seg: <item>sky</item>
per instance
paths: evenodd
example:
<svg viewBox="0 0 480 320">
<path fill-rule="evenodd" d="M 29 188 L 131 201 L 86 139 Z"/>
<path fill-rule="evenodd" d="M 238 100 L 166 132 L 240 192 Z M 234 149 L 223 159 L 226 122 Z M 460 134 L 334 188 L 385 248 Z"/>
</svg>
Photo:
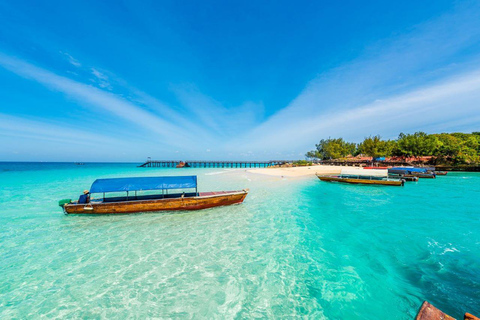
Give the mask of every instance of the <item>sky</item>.
<svg viewBox="0 0 480 320">
<path fill-rule="evenodd" d="M 2 0 L 0 4 L 0 161 L 142 161 L 147 158 L 173 160 L 260 160 L 301 159 L 321 138 L 338 137 L 360 143 L 365 137 L 379 134 L 384 139 L 395 139 L 400 132 L 409 133 L 424 131 L 428 133 L 480 131 L 480 2 L 476 1 L 166 1 L 42 1 Z"/>
</svg>

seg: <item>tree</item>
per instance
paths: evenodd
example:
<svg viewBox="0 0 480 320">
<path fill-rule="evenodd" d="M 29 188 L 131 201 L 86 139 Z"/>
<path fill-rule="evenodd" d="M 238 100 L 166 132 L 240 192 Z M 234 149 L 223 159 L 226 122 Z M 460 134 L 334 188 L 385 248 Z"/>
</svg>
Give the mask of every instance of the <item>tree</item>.
<svg viewBox="0 0 480 320">
<path fill-rule="evenodd" d="M 305 155 L 306 158 L 311 159 L 319 159 L 320 157 L 319 152 L 318 154 L 317 150 L 314 150 L 307 152 Z"/>
<path fill-rule="evenodd" d="M 456 164 L 475 163 L 479 162 L 480 136 L 473 134 L 455 133 L 449 134 L 443 133 L 441 134 L 436 134 L 435 136 L 439 143 L 435 153 L 437 159 L 446 162 L 452 162 Z"/>
<path fill-rule="evenodd" d="M 439 144 L 438 139 L 432 135 L 429 135 L 423 132 L 417 132 L 413 134 L 408 134 L 400 133 L 400 134 L 397 140 L 397 145 L 396 154 L 403 155 L 409 157 L 411 156 L 416 157 L 433 155 L 435 151 Z"/>
<path fill-rule="evenodd" d="M 382 140 L 379 135 L 365 138 L 363 142 L 358 145 L 354 143 L 344 141 L 342 138 L 333 138 L 323 139 L 316 145 L 316 149 L 306 153 L 306 157 L 312 159 L 314 158 L 323 160 L 344 158 L 349 155 L 355 155 L 362 153 L 375 158 L 378 157 L 397 155 L 409 157 L 432 156 L 436 157 L 436 161 L 458 164 L 471 164 L 480 162 L 480 132 L 466 133 L 454 133 L 428 134 L 421 132 L 417 132 L 413 134 L 408 134 L 400 133 L 397 140 Z"/>
<path fill-rule="evenodd" d="M 363 142 L 359 145 L 359 149 L 361 153 L 365 154 L 374 158 L 390 156 L 393 148 L 393 144 L 389 141 L 382 140 L 380 136 L 378 135 L 374 136 L 366 137 Z"/>
<path fill-rule="evenodd" d="M 352 155 L 356 153 L 357 147 L 355 143 L 350 143 L 343 140 L 343 138 L 337 138 L 333 139 L 330 138 L 326 139 L 322 139 L 316 146 L 316 150 L 308 151 L 305 156 L 308 158 L 315 158 L 323 160 L 332 159 L 337 159 Z"/>
</svg>

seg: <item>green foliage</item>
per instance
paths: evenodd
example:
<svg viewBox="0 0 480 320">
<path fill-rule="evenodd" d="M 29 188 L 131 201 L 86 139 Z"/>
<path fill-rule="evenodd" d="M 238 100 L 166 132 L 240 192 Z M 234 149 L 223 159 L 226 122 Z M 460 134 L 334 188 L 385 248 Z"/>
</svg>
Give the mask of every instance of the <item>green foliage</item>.
<svg viewBox="0 0 480 320">
<path fill-rule="evenodd" d="M 378 135 L 372 137 L 372 136 L 365 138 L 363 142 L 359 146 L 359 150 L 362 154 L 370 156 L 374 158 L 381 157 L 391 156 L 393 150 L 396 146 L 395 142 L 382 140 L 380 136 Z"/>
<path fill-rule="evenodd" d="M 317 151 L 318 150 L 314 150 L 307 152 L 305 155 L 306 158 L 311 159 L 319 159 L 320 157 Z"/>
<path fill-rule="evenodd" d="M 307 166 L 312 165 L 312 162 L 309 162 L 305 160 L 301 160 L 293 162 L 293 165 L 296 166 Z"/>
<path fill-rule="evenodd" d="M 439 146 L 436 150 L 435 154 L 440 161 L 445 162 L 452 162 L 456 164 L 462 164 L 479 163 L 480 149 L 480 135 L 475 133 L 471 134 L 458 133 L 448 134 L 443 133 L 434 135 L 439 142 Z"/>
<path fill-rule="evenodd" d="M 327 139 L 322 139 L 316 146 L 316 150 L 308 151 L 305 156 L 308 158 L 314 158 L 323 160 L 332 159 L 336 159 L 346 157 L 346 156 L 355 154 L 358 146 L 354 143 L 350 143 L 343 140 L 343 138 L 337 138 L 335 139 L 329 138 Z"/>
<path fill-rule="evenodd" d="M 480 163 L 480 132 L 474 132 L 470 134 L 464 133 L 451 133 L 429 134 L 422 132 L 417 132 L 413 134 L 408 134 L 400 133 L 397 140 L 383 140 L 378 135 L 365 138 L 363 142 L 358 145 L 354 143 L 346 142 L 341 138 L 331 139 L 333 138 L 323 139 L 316 145 L 316 149 L 311 151 L 307 152 L 305 156 L 310 159 L 319 159 L 323 160 L 343 158 L 350 155 L 354 156 L 361 153 L 373 157 L 388 157 L 393 155 L 409 157 L 434 156 L 437 163 L 469 164 Z"/>
<path fill-rule="evenodd" d="M 426 156 L 433 155 L 435 151 L 438 147 L 439 143 L 438 139 L 433 135 L 429 135 L 423 132 L 417 132 L 413 134 L 408 134 L 400 133 L 397 142 L 396 154 L 409 157 L 413 156 L 414 157 Z"/>
</svg>

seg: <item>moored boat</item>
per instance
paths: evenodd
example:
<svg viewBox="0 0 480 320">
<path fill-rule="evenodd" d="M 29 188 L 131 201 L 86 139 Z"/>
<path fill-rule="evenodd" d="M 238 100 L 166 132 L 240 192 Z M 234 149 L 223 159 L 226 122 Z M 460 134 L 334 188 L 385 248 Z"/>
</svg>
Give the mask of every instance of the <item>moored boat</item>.
<svg viewBox="0 0 480 320">
<path fill-rule="evenodd" d="M 455 318 L 443 312 L 428 302 L 424 301 L 419 310 L 415 318 L 415 320 L 455 320 Z M 465 312 L 463 319 L 466 320 L 480 320 L 480 318 L 477 317 L 467 312 L 466 314 Z"/>
<path fill-rule="evenodd" d="M 181 168 L 185 167 L 185 162 L 182 161 L 176 165 L 176 168 Z"/>
<path fill-rule="evenodd" d="M 84 214 L 134 213 L 138 212 L 157 211 L 196 210 L 242 203 L 248 193 L 248 189 L 233 191 L 197 192 L 197 176 L 169 176 L 164 177 L 119 178 L 109 179 L 96 179 L 89 190 L 76 201 L 61 200 L 58 204 L 63 207 L 65 213 Z M 123 196 L 105 197 L 107 193 L 127 193 Z M 102 198 L 98 199 L 88 198 L 92 194 L 103 194 Z M 162 193 L 152 194 L 138 194 L 147 191 L 157 191 Z M 179 192 L 188 188 L 187 192 Z"/>
<path fill-rule="evenodd" d="M 390 174 L 390 172 L 388 176 L 391 178 L 402 179 L 406 181 L 412 182 L 416 182 L 419 181 L 419 177 L 414 175 L 402 174 Z"/>
<path fill-rule="evenodd" d="M 405 181 L 404 179 L 389 178 L 386 170 L 380 171 L 382 172 L 376 170 L 372 172 L 364 170 L 353 170 L 349 171 L 343 170 L 340 175 L 316 175 L 321 181 L 332 182 L 336 182 L 352 184 L 380 185 L 391 186 L 403 186 Z"/>
<path fill-rule="evenodd" d="M 415 318 L 415 320 L 441 320 L 439 319 L 446 320 L 454 320 L 456 319 L 444 313 L 440 310 L 426 301 L 424 301 L 422 305 Z"/>
<path fill-rule="evenodd" d="M 415 176 L 419 178 L 436 178 L 436 174 L 431 172 L 427 170 L 427 168 L 404 167 L 393 167 L 389 169 L 388 168 L 388 173 L 391 174 L 410 176 Z"/>
</svg>

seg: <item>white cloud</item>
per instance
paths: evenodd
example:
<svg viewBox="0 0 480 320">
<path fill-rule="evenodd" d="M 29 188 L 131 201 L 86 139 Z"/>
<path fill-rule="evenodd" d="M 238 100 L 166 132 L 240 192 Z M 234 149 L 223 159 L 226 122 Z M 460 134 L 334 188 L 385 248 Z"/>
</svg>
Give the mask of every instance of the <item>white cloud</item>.
<svg viewBox="0 0 480 320">
<path fill-rule="evenodd" d="M 110 90 L 112 90 L 112 87 L 107 76 L 105 74 L 94 68 L 90 68 L 91 72 L 95 77 L 94 82 L 98 84 L 99 87 L 104 88 Z"/>
<path fill-rule="evenodd" d="M 76 59 L 74 58 L 68 53 L 60 51 L 60 53 L 62 53 L 67 59 L 69 63 L 76 67 L 81 67 L 81 63 Z"/>
<path fill-rule="evenodd" d="M 376 101 L 347 110 L 333 110 L 322 113 L 304 115 L 304 117 L 293 122 L 287 121 L 274 124 L 282 127 L 274 130 L 270 127 L 263 127 L 248 136 L 245 144 L 258 149 L 274 150 L 278 149 L 285 150 L 287 146 L 307 147 L 323 137 L 336 136 L 353 139 L 374 134 L 380 134 L 387 137 L 391 137 L 402 131 L 430 130 L 432 132 L 438 132 L 459 125 L 473 127 L 480 124 L 480 69 L 470 73 L 450 78 L 431 86 L 400 95 Z"/>
<path fill-rule="evenodd" d="M 156 115 L 141 108 L 126 100 L 111 93 L 55 74 L 51 72 L 20 60 L 0 54 L 0 65 L 13 72 L 23 77 L 34 80 L 54 90 L 62 92 L 75 99 L 84 105 L 92 107 L 95 112 L 98 107 L 111 114 L 128 122 L 135 124 L 139 130 L 148 130 L 156 134 L 160 139 L 161 144 L 181 144 L 194 145 L 195 136 L 185 130 L 166 121 Z"/>
<path fill-rule="evenodd" d="M 99 144 L 99 143 L 112 145 L 117 145 L 121 144 L 121 140 L 116 139 L 100 134 L 93 133 L 73 127 L 71 124 L 66 125 L 62 125 L 55 123 L 35 120 L 3 114 L 0 114 L 0 124 L 1 134 L 13 137 L 18 137 L 36 140 L 51 141 L 69 144 L 94 146 Z"/>
<path fill-rule="evenodd" d="M 233 108 L 226 108 L 219 102 L 203 94 L 193 85 L 188 85 L 184 86 L 178 86 L 172 89 L 182 104 L 189 112 L 194 114 L 203 127 L 208 127 L 216 135 L 219 142 L 249 131 L 256 126 L 263 116 L 263 104 L 248 101 L 237 107 Z"/>
<path fill-rule="evenodd" d="M 352 62 L 326 72 L 310 82 L 302 92 L 285 108 L 281 110 L 244 136 L 230 143 L 233 147 L 243 146 L 243 151 L 250 147 L 256 151 L 285 152 L 293 150 L 305 151 L 312 147 L 319 139 L 331 136 L 340 136 L 357 141 L 371 134 L 380 134 L 393 137 L 401 131 L 430 130 L 458 130 L 479 126 L 477 113 L 480 109 L 478 104 L 480 87 L 479 80 L 480 63 L 475 56 L 462 56 L 465 50 L 480 42 L 480 10 L 471 10 L 467 7 L 416 27 L 412 33 L 403 35 L 389 43 L 383 42 L 369 49 L 364 56 Z"/>
</svg>

